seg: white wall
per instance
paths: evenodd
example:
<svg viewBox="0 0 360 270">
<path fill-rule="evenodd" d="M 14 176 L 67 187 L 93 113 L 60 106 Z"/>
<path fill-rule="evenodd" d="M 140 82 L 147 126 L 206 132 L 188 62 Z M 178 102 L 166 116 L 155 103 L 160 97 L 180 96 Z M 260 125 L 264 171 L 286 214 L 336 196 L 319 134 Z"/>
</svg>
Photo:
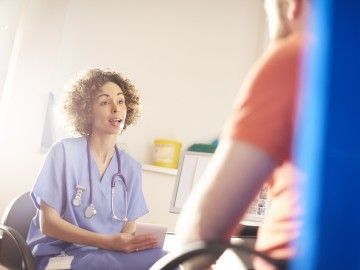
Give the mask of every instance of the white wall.
<svg viewBox="0 0 360 270">
<path fill-rule="evenodd" d="M 0 3 L 0 100 L 2 95 L 3 85 L 5 81 L 6 76 L 9 62 L 13 45 L 14 44 L 15 34 L 18 26 L 23 0 L 1 0 Z"/>
<path fill-rule="evenodd" d="M 4 90 L 8 98 L 2 100 L 0 111 L 7 113 L 0 115 L 0 182 L 1 186 L 0 209 L 1 213 L 7 202 L 17 194 L 30 189 L 35 179 L 43 158 L 39 151 L 49 90 L 60 94 L 66 81 L 81 69 L 89 67 L 110 67 L 118 70 L 130 78 L 140 90 L 143 101 L 143 116 L 136 126 L 129 128 L 118 140 L 126 146 L 127 151 L 140 161 L 147 163 L 151 161 L 153 139 L 160 137 L 179 139 L 185 147 L 194 142 L 209 142 L 217 136 L 228 113 L 235 95 L 247 70 L 264 48 L 264 17 L 261 0 L 198 0 L 194 1 L 174 0 L 133 1 L 103 0 L 25 0 L 16 37 Z M 175 178 L 151 173 L 144 173 L 144 191 L 152 211 L 146 219 L 153 222 L 159 221 L 174 224 L 177 218 L 167 212 Z M 161 188 L 161 194 L 155 194 Z"/>
<path fill-rule="evenodd" d="M 166 224 L 168 225 L 168 230 L 173 232 L 178 216 L 178 215 L 169 212 L 170 204 L 171 200 L 176 177 L 172 175 L 147 171 L 143 171 L 143 190 L 147 203 L 150 212 L 139 220 L 143 222 Z"/>
<path fill-rule="evenodd" d="M 0 207 L 1 213 L 6 204 L 17 194 L 30 189 L 36 176 L 43 157 L 39 153 L 42 132 L 48 91 L 53 88 L 57 65 L 58 52 L 66 9 L 67 1 L 59 0 L 48 1 L 42 0 L 24 0 L 22 14 L 16 34 L 2 97 L 0 112 L 0 180 L 1 188 Z"/>
</svg>

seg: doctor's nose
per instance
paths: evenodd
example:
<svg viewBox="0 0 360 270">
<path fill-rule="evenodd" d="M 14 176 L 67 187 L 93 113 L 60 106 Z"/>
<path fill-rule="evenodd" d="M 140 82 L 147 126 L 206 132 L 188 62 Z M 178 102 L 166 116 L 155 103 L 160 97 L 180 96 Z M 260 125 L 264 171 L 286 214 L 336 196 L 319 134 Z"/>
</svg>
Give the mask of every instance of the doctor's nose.
<svg viewBox="0 0 360 270">
<path fill-rule="evenodd" d="M 115 113 L 119 111 L 119 109 L 117 105 L 113 102 L 112 103 L 112 112 Z"/>
</svg>

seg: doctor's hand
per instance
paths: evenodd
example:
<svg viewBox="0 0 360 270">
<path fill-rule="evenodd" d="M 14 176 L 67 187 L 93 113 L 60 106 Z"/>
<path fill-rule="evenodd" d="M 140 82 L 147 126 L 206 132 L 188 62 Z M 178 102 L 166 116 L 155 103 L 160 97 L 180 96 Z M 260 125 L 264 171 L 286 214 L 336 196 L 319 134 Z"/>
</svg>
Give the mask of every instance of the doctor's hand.
<svg viewBox="0 0 360 270">
<path fill-rule="evenodd" d="M 109 237 L 109 249 L 114 250 L 125 252 L 127 253 L 140 251 L 157 247 L 158 245 L 156 238 L 150 234 L 136 235 L 131 234 L 127 233 L 117 233 L 119 234 L 111 235 Z"/>
</svg>

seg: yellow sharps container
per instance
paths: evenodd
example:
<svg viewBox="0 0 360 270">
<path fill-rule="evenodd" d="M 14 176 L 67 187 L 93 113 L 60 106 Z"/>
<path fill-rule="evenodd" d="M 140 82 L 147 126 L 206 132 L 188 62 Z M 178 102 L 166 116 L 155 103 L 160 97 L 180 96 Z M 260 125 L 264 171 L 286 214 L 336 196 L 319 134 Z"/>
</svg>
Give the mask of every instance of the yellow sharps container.
<svg viewBox="0 0 360 270">
<path fill-rule="evenodd" d="M 156 139 L 154 142 L 155 147 L 154 154 L 154 165 L 159 166 L 171 168 L 177 169 L 179 160 L 181 145 L 183 145 L 179 142 L 175 140 L 167 139 Z"/>
</svg>

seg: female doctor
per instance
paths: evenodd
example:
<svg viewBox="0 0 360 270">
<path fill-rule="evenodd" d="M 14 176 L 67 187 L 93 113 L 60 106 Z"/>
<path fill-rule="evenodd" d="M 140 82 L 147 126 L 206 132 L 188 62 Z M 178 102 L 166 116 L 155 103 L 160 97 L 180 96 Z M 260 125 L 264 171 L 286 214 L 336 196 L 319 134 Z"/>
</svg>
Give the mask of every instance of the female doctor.
<svg viewBox="0 0 360 270">
<path fill-rule="evenodd" d="M 87 71 L 76 80 L 66 95 L 64 107 L 73 128 L 82 137 L 65 139 L 56 143 L 49 151 L 31 194 L 38 211 L 31 223 L 27 240 L 37 261 L 38 269 L 44 269 L 50 258 L 63 253 L 74 257 L 71 265 L 71 269 L 147 269 L 163 255 L 163 250 L 156 248 L 157 242 L 152 235 L 134 235 L 136 227 L 135 220 L 148 212 L 141 187 L 141 165 L 116 147 L 117 136 L 139 117 L 139 95 L 134 86 L 116 72 L 93 69 Z"/>
</svg>

